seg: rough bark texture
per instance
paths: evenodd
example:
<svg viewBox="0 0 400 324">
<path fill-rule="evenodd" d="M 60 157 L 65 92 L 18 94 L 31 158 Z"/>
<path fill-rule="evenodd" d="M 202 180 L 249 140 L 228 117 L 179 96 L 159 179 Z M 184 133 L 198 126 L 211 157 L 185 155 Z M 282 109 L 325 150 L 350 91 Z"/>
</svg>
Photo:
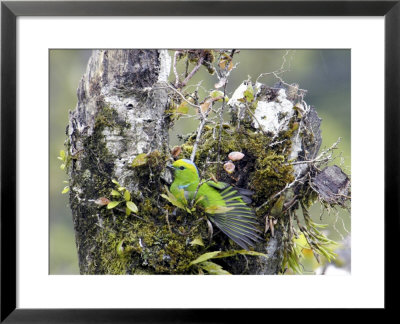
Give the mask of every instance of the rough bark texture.
<svg viewBox="0 0 400 324">
<path fill-rule="evenodd" d="M 313 182 L 314 186 L 323 200 L 331 204 L 343 204 L 347 197 L 349 193 L 350 180 L 347 176 L 337 165 L 327 167 L 314 177 Z"/>
<path fill-rule="evenodd" d="M 111 179 L 117 179 L 120 184 L 126 187 L 132 192 L 139 192 L 140 179 L 138 173 L 129 168 L 130 162 L 139 154 L 156 150 L 165 151 L 168 140 L 168 127 L 165 122 L 164 114 L 168 98 L 165 89 L 155 89 L 157 84 L 166 80 L 169 62 L 167 51 L 147 50 L 100 50 L 94 52 L 88 64 L 87 70 L 80 83 L 78 90 L 78 103 L 76 109 L 70 113 L 68 129 L 69 146 L 69 154 L 72 158 L 69 170 L 70 176 L 70 199 L 79 257 L 80 273 L 89 273 L 89 265 L 103 261 L 94 259 L 96 254 L 90 253 L 99 248 L 98 243 L 94 240 L 98 231 L 102 229 L 105 217 L 94 202 L 98 197 L 110 197 L 110 188 L 114 188 Z"/>
<path fill-rule="evenodd" d="M 208 238 L 207 226 L 205 222 L 200 223 L 197 217 L 174 210 L 171 205 L 160 197 L 171 178 L 165 168 L 167 160 L 171 158 L 168 145 L 169 117 L 166 110 L 170 104 L 166 84 L 170 69 L 170 58 L 167 51 L 151 50 L 101 50 L 94 51 L 78 89 L 78 103 L 75 111 L 70 112 L 67 144 L 69 160 L 68 169 L 70 177 L 70 200 L 76 236 L 80 270 L 81 274 L 116 274 L 195 273 L 199 270 L 188 267 L 189 262 L 205 252 L 205 248 L 189 244 L 197 237 Z M 221 147 L 211 128 L 204 132 L 195 161 L 200 169 L 210 168 L 205 161 L 214 160 L 217 153 L 224 156 L 239 146 L 245 154 L 245 158 L 236 164 L 237 168 L 233 175 L 221 175 L 220 180 L 255 191 L 253 207 L 263 205 L 258 214 L 262 228 L 267 211 L 273 206 L 276 196 L 267 204 L 262 203 L 309 169 L 309 163 L 292 165 L 285 162 L 292 160 L 300 161 L 314 159 L 321 144 L 320 121 L 313 107 L 298 106 L 302 113 L 293 108 L 298 102 L 297 94 L 284 87 L 270 87 L 256 83 L 254 87 L 257 104 L 233 131 L 223 128 Z M 281 270 L 284 229 L 289 223 L 287 219 L 280 222 L 273 236 L 267 233 L 267 244 L 262 242 L 256 246 L 256 250 L 267 254 L 269 258 L 236 256 L 215 261 L 234 274 L 276 274 Z M 244 91 L 250 86 L 244 82 L 233 95 L 229 103 L 232 115 L 233 124 L 242 118 L 249 109 L 243 103 Z M 113 198 L 109 192 L 118 188 L 113 179 L 130 192 L 129 199 L 138 204 L 139 214 L 126 214 L 125 202 L 122 197 Z M 217 233 L 213 238 L 211 251 L 233 248 L 225 236 Z M 332 188 L 326 181 L 337 181 L 325 171 L 313 182 L 317 188 Z M 100 197 L 122 201 L 118 207 L 111 210 L 98 203 Z M 182 157 L 190 156 L 195 134 L 183 146 Z M 132 166 L 132 160 L 144 153 L 143 160 Z"/>
</svg>

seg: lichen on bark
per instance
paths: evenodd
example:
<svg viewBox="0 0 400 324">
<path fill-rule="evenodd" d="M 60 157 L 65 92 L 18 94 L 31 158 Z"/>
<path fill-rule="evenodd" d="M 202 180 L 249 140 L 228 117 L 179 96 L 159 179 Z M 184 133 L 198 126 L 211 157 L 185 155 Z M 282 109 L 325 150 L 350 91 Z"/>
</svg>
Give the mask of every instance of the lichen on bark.
<svg viewBox="0 0 400 324">
<path fill-rule="evenodd" d="M 143 181 L 139 172 L 130 168 L 130 163 L 138 154 L 151 152 L 156 150 L 163 154 L 167 151 L 168 135 L 168 121 L 163 117 L 168 98 L 167 92 L 163 89 L 157 89 L 156 84 L 165 81 L 165 69 L 169 64 L 169 57 L 166 51 L 148 50 L 99 50 L 93 52 L 85 74 L 81 80 L 78 90 L 78 103 L 76 109 L 70 113 L 67 134 L 67 144 L 68 153 L 72 158 L 68 168 L 70 179 L 70 203 L 72 211 L 81 273 L 109 273 L 102 263 L 102 251 L 99 247 L 100 237 L 104 237 L 104 232 L 114 233 L 118 228 L 119 218 L 93 202 L 100 197 L 109 197 L 113 184 L 110 180 L 115 179 L 132 192 L 138 201 L 145 201 L 143 190 L 156 190 L 159 185 L 156 175 L 142 187 Z"/>
<path fill-rule="evenodd" d="M 81 274 L 188 274 L 203 272 L 189 263 L 207 251 L 238 249 L 234 244 L 219 232 L 209 241 L 207 223 L 202 219 L 205 215 L 200 211 L 190 214 L 177 210 L 161 197 L 172 178 L 165 167 L 168 161 L 175 158 L 170 154 L 168 131 L 176 115 L 177 105 L 186 97 L 167 82 L 172 61 L 166 50 L 98 50 L 93 52 L 78 89 L 78 103 L 76 109 L 70 113 L 66 145 L 69 158 L 70 198 Z M 248 80 L 241 85 L 229 101 L 230 122 L 205 124 L 200 137 L 195 131 L 186 137 L 179 158 L 190 158 L 194 153 L 194 160 L 204 178 L 217 175 L 219 180 L 254 191 L 252 206 L 256 211 L 261 231 L 269 220 L 268 216 L 279 198 L 291 189 L 291 195 L 283 207 L 296 208 L 309 205 L 319 197 L 312 185 L 312 179 L 305 179 L 305 175 L 318 179 L 314 186 L 318 187 L 319 172 L 309 160 L 315 159 L 321 143 L 320 121 L 314 108 L 305 103 L 300 93 L 283 84 L 278 84 L 272 87 L 259 83 L 254 84 Z M 280 217 L 275 215 L 276 229 L 267 233 L 264 241 L 256 245 L 255 250 L 266 254 L 269 258 L 238 255 L 216 261 L 232 274 L 276 274 L 281 271 L 287 243 L 291 236 L 291 215 Z M 231 151 L 241 151 L 245 157 L 236 163 L 235 173 L 225 174 L 216 161 L 224 160 Z M 118 185 L 127 189 L 131 200 L 138 206 L 138 213 L 126 213 L 123 199 L 112 197 L 111 190 L 119 190 Z M 199 65 L 203 64 L 212 72 L 210 51 L 194 50 L 191 59 Z M 121 203 L 112 209 L 96 203 L 99 198 L 120 199 Z M 181 87 L 188 81 L 176 82 Z M 299 201 L 290 201 L 294 195 Z M 199 59 L 206 52 L 206 59 Z"/>
</svg>

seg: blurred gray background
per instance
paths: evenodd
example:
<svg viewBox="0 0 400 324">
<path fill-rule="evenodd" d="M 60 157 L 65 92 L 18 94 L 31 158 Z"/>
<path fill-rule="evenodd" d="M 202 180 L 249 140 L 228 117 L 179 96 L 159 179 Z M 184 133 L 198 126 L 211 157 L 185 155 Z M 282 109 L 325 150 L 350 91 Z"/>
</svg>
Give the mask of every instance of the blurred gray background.
<svg viewBox="0 0 400 324">
<path fill-rule="evenodd" d="M 88 50 L 49 50 L 50 66 L 50 221 L 50 274 L 79 274 L 78 261 L 71 214 L 68 204 L 68 194 L 61 194 L 67 179 L 66 172 L 60 169 L 61 162 L 57 158 L 59 151 L 64 149 L 65 132 L 68 121 L 68 110 L 74 110 L 77 102 L 76 92 L 80 79 L 85 72 L 87 63 L 92 51 Z M 346 173 L 350 174 L 351 159 L 350 152 L 351 134 L 350 130 L 351 120 L 350 98 L 351 90 L 351 50 L 338 50 L 291 50 L 286 56 L 286 69 L 290 66 L 290 70 L 281 75 L 286 83 L 299 83 L 300 88 L 308 90 L 305 100 L 308 104 L 314 105 L 322 120 L 322 131 L 323 141 L 321 149 L 331 146 L 339 137 L 343 138 L 338 148 L 344 158 L 342 168 Z M 261 73 L 276 71 L 281 67 L 286 50 L 241 50 L 234 57 L 234 62 L 239 64 L 231 74 L 227 88 L 228 97 L 249 75 L 254 82 Z M 346 211 L 340 210 L 338 216 L 325 214 L 320 221 L 320 207 L 316 204 L 312 209 L 313 218 L 320 223 L 329 224 L 328 235 L 331 239 L 339 241 L 350 234 L 350 214 Z M 179 119 L 170 133 L 170 146 L 177 144 L 176 133 L 185 134 L 197 128 L 197 120 Z M 194 83 L 204 79 L 203 86 L 211 90 L 218 79 L 201 68 L 190 83 Z M 271 86 L 278 81 L 271 76 L 258 80 Z M 341 160 L 335 160 L 334 164 L 339 164 Z"/>
</svg>

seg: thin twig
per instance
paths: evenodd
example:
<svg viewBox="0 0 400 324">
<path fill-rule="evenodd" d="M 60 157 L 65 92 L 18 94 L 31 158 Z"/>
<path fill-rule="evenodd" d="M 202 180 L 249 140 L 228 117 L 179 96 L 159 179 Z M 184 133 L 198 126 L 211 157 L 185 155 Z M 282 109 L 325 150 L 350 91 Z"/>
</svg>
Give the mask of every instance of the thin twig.
<svg viewBox="0 0 400 324">
<path fill-rule="evenodd" d="M 289 54 L 290 50 L 286 50 L 286 51 L 282 58 L 282 64 L 280 68 L 280 70 L 283 70 L 286 62 L 286 56 Z"/>
<path fill-rule="evenodd" d="M 285 184 L 287 185 L 281 190 L 277 193 L 275 194 L 266 201 L 263 204 L 256 208 L 256 211 L 260 210 L 263 207 L 267 204 L 268 204 L 268 202 L 272 200 L 288 189 L 292 187 L 296 182 L 300 182 L 305 176 L 301 177 L 297 177 L 294 181 L 289 184 Z"/>
<path fill-rule="evenodd" d="M 278 144 L 282 144 L 284 142 L 288 140 L 286 139 L 283 140 L 274 142 L 268 145 L 270 147 L 272 147 Z"/>
<path fill-rule="evenodd" d="M 279 79 L 280 79 L 281 83 L 283 81 L 278 75 L 283 73 L 287 71 L 288 70 L 283 70 L 286 63 L 286 57 L 290 51 L 291 50 L 286 50 L 285 54 L 282 57 L 282 63 L 280 68 L 279 69 L 272 72 L 261 73 L 256 80 L 256 84 L 257 83 L 259 79 L 267 75 L 273 75 Z M 289 69 L 287 69 L 290 70 L 290 66 L 289 65 Z"/>
<path fill-rule="evenodd" d="M 166 216 L 165 216 L 168 228 L 170 233 L 172 234 L 171 225 L 170 227 L 169 219 L 168 215 L 169 217 L 168 211 L 166 211 Z"/>
<path fill-rule="evenodd" d="M 193 103 L 189 101 L 185 98 L 181 92 L 176 89 L 171 85 L 167 83 L 168 88 L 172 89 L 175 93 L 176 93 L 186 102 L 192 106 L 198 109 L 200 109 L 200 106 Z"/>
<path fill-rule="evenodd" d="M 316 157 L 316 159 L 300 161 L 296 161 L 284 164 L 287 165 L 292 165 L 305 164 L 309 163 L 324 162 L 331 160 L 331 158 L 329 157 L 327 157 L 323 159 L 317 159 Z"/>
<path fill-rule="evenodd" d="M 180 86 L 181 88 L 185 86 L 188 82 L 191 79 L 201 66 L 204 60 L 204 55 L 202 52 L 202 56 L 199 59 L 197 64 L 190 73 L 181 84 Z"/>
<path fill-rule="evenodd" d="M 246 102 L 245 106 L 248 112 L 255 121 L 256 119 L 256 121 L 259 125 L 260 129 L 263 134 L 267 136 L 267 135 L 262 126 L 262 125 L 255 116 L 252 112 L 247 103 Z"/>
<path fill-rule="evenodd" d="M 217 168 L 217 177 L 219 177 L 220 168 L 220 164 L 221 146 L 222 134 L 223 114 L 225 106 L 225 99 L 226 93 L 227 79 L 230 73 L 229 69 L 229 65 L 231 65 L 226 62 L 225 67 L 221 72 L 222 78 L 225 79 L 223 89 L 223 101 L 221 109 L 219 112 L 219 120 L 220 118 L 218 145 L 218 152 L 217 163 L 218 161 Z M 236 50 L 232 48 L 230 56 L 232 62 L 232 60 Z M 219 79 L 221 80 L 220 76 L 217 74 Z"/>
<path fill-rule="evenodd" d="M 200 141 L 202 131 L 205 125 L 207 120 L 205 116 L 201 115 L 201 121 L 197 130 L 197 134 L 195 142 L 193 146 L 192 154 L 191 155 L 190 160 L 193 161 L 195 161 L 194 160 L 198 145 Z"/>
<path fill-rule="evenodd" d="M 218 162 L 217 167 L 217 177 L 219 177 L 220 167 L 220 161 L 221 147 L 222 133 L 223 115 L 225 104 L 226 88 L 227 82 L 225 82 L 223 90 L 223 101 L 221 109 L 219 113 L 220 120 L 219 131 L 218 149 L 218 153 L 217 162 Z"/>
<path fill-rule="evenodd" d="M 185 78 L 188 76 L 189 61 L 188 57 L 186 60 Z"/>
<path fill-rule="evenodd" d="M 180 79 L 179 81 L 179 76 L 177 70 L 176 63 L 177 65 L 177 57 L 180 53 L 180 51 L 175 51 L 174 56 L 173 66 L 173 70 L 175 75 L 176 80 L 175 81 L 175 87 L 177 88 L 179 87 Z"/>
<path fill-rule="evenodd" d="M 201 105 L 199 108 L 199 113 L 201 117 L 201 121 L 197 130 L 197 134 L 195 142 L 193 146 L 193 150 L 190 158 L 192 162 L 193 161 L 194 161 L 195 156 L 199 142 L 200 142 L 202 132 L 205 125 L 208 120 L 207 119 L 208 115 L 211 110 L 209 107 L 204 113 L 201 109 Z M 221 99 L 220 95 L 219 97 L 206 99 L 210 101 L 209 102 L 210 108 L 213 103 L 213 102 Z"/>
</svg>

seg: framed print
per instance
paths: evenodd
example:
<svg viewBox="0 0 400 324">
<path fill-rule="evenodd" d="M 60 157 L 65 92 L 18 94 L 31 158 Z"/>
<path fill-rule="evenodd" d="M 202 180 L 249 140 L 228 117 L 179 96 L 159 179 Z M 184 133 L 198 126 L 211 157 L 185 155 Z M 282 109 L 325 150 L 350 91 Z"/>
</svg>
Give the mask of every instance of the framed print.
<svg viewBox="0 0 400 324">
<path fill-rule="evenodd" d="M 1 322 L 145 322 L 223 322 L 253 311 L 265 317 L 266 308 L 390 308 L 393 302 L 384 283 L 396 280 L 388 265 L 395 253 L 390 239 L 398 233 L 398 225 L 390 222 L 398 212 L 398 187 L 399 25 L 400 5 L 398 1 L 205 1 L 37 2 L 3 1 L 1 8 L 1 164 Z M 285 298 L 288 291 L 295 291 L 298 298 Z M 349 209 L 351 196 L 351 211 L 337 212 L 340 206 Z M 311 207 L 317 201 L 321 209 Z M 363 290 L 368 280 L 368 293 Z"/>
</svg>

